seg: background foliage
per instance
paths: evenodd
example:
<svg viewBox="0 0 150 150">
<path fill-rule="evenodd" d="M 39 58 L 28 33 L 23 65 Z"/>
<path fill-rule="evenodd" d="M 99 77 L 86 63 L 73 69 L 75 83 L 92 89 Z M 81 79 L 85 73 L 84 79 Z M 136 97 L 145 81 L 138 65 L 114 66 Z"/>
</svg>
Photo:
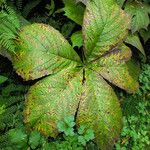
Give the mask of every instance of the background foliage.
<svg viewBox="0 0 150 150">
<path fill-rule="evenodd" d="M 58 129 L 62 132 L 55 140 L 48 137 L 45 137 L 36 131 L 28 132 L 25 129 L 23 121 L 23 117 L 24 97 L 29 87 L 35 83 L 33 82 L 24 82 L 12 71 L 10 71 L 12 68 L 9 61 L 0 56 L 0 134 L 0 149 L 23 149 L 44 149 L 81 150 L 83 149 L 96 150 L 97 146 L 92 140 L 94 137 L 93 131 L 88 128 L 86 133 L 83 128 L 87 127 L 74 128 L 75 124 L 71 116 L 64 118 L 64 122 L 58 122 Z M 149 114 L 150 106 L 150 69 L 149 52 L 150 52 L 148 39 L 150 38 L 150 21 L 149 16 L 150 12 L 149 1 L 137 0 L 131 0 L 127 1 L 123 0 L 117 0 L 119 5 L 125 10 L 132 19 L 130 32 L 129 36 L 125 42 L 131 46 L 137 59 L 136 61 L 140 61 L 141 68 L 142 70 L 139 78 L 140 86 L 139 91 L 132 95 L 124 92 L 116 88 L 123 112 L 123 127 L 120 138 L 113 149 L 120 150 L 147 150 L 150 145 L 150 130 L 149 126 L 150 122 L 150 112 Z M 15 43 L 18 32 L 22 26 L 35 22 L 45 23 L 50 25 L 61 32 L 64 36 L 72 45 L 80 55 L 80 48 L 82 47 L 83 43 L 80 30 L 81 30 L 82 20 L 86 1 L 81 1 L 85 4 L 78 4 L 78 10 L 74 9 L 74 3 L 65 0 L 58 2 L 54 0 L 49 1 L 33 0 L 31 1 L 15 0 L 8 1 L 2 0 L 0 2 L 1 9 L 0 16 L 0 52 L 3 56 L 7 56 L 11 61 L 11 58 L 7 52 L 15 53 Z M 6 48 L 5 52 L 2 50 L 2 46 Z M 78 11 L 80 8 L 81 12 Z"/>
</svg>

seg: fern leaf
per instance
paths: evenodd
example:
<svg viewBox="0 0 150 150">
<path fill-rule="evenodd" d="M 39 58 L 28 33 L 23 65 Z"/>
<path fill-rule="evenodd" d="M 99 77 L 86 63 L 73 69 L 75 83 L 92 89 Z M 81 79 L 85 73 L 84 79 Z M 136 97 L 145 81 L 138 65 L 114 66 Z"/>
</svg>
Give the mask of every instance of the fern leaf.
<svg viewBox="0 0 150 150">
<path fill-rule="evenodd" d="M 16 39 L 17 33 L 20 27 L 20 22 L 14 10 L 10 7 L 5 5 L 3 10 L 1 10 L 0 15 L 0 45 L 6 49 L 11 52 L 15 52 L 15 45 L 14 40 Z"/>
<path fill-rule="evenodd" d="M 25 18 L 26 18 L 33 8 L 34 8 L 42 1 L 40 0 L 33 0 L 35 1 L 30 1 L 29 4 L 28 2 L 24 8 L 22 13 Z"/>
<path fill-rule="evenodd" d="M 23 5 L 23 0 L 16 0 L 16 5 L 18 10 L 21 10 Z"/>
</svg>

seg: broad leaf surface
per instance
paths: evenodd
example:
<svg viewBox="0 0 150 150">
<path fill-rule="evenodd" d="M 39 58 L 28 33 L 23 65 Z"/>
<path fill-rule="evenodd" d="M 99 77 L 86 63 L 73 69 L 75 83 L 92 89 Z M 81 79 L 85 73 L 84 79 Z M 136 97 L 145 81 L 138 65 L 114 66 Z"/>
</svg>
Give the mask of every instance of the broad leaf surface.
<svg viewBox="0 0 150 150">
<path fill-rule="evenodd" d="M 97 143 L 102 150 L 107 150 L 112 149 L 113 146 L 119 135 L 121 128 L 121 111 L 117 97 L 114 92 L 113 90 L 103 78 L 97 73 L 91 70 L 86 70 L 86 81 L 84 85 L 83 84 L 82 98 L 80 101 L 79 109 L 77 117 L 77 124 L 80 125 L 87 125 L 89 129 L 90 128 L 94 130 L 96 143 Z"/>
<path fill-rule="evenodd" d="M 124 12 L 116 3 L 114 0 L 91 0 L 93 1 L 88 1 L 88 3 L 85 12 L 83 26 L 84 48 L 85 46 L 85 56 L 90 60 L 99 56 L 108 51 L 120 43 L 122 43 L 122 40 L 126 37 L 128 32 L 127 30 L 129 27 L 130 21 L 128 17 Z"/>
<path fill-rule="evenodd" d="M 26 124 L 30 126 L 30 127 L 38 130 L 43 133 L 43 134 L 53 136 L 51 137 L 56 137 L 58 133 L 57 125 L 58 121 L 63 120 L 65 117 L 70 116 L 74 116 L 76 112 L 77 107 L 81 97 L 82 87 L 82 71 L 69 68 L 68 68 L 58 73 L 45 78 L 40 81 L 32 87 L 31 88 L 28 93 L 26 100 L 25 119 Z"/>
<path fill-rule="evenodd" d="M 150 23 L 149 15 L 147 14 L 150 14 L 150 6 L 148 4 L 144 4 L 137 1 L 129 3 L 128 2 L 125 8 L 125 11 L 132 17 L 131 28 L 132 33 L 136 32 L 137 31 L 138 31 L 143 28 L 146 29 L 147 29 L 147 28 Z"/>
<path fill-rule="evenodd" d="M 127 40 L 126 38 L 125 42 L 135 47 L 146 57 L 144 49 L 138 35 L 136 34 L 132 34 L 128 35 Z"/>
<path fill-rule="evenodd" d="M 67 41 L 58 31 L 51 27 L 47 25 L 41 24 L 33 24 L 31 25 L 25 26 L 19 34 L 19 38 L 17 42 L 18 47 L 17 45 L 16 55 L 14 55 L 13 59 L 13 63 L 14 67 L 19 75 L 20 75 L 26 80 L 30 80 L 34 79 L 50 74 L 52 74 L 63 69 L 65 67 L 69 65 L 73 66 L 72 67 L 76 66 L 77 62 L 80 62 L 80 59 L 76 52 L 73 50 L 71 46 Z"/>
<path fill-rule="evenodd" d="M 80 25 L 82 25 L 83 21 L 84 12 L 85 8 L 83 5 L 77 3 L 76 0 L 63 0 L 65 7 L 62 9 L 65 11 L 65 15 L 70 19 L 74 21 L 76 23 Z"/>
<path fill-rule="evenodd" d="M 145 29 L 140 30 L 140 34 L 143 39 L 145 43 L 150 39 L 150 27 L 149 25 L 148 30 L 143 30 Z"/>
<path fill-rule="evenodd" d="M 113 146 L 115 139 L 117 139 L 119 135 L 121 127 L 121 110 L 116 96 L 113 90 L 101 76 L 97 73 L 92 71 L 93 70 L 86 69 L 86 80 L 84 84 L 82 84 L 83 77 L 82 70 L 76 69 L 72 69 L 68 68 L 58 73 L 45 78 L 40 81 L 31 88 L 27 96 L 26 100 L 25 121 L 28 127 L 39 130 L 41 132 L 46 135 L 51 135 L 49 136 L 55 137 L 58 135 L 57 122 L 61 120 L 66 116 L 75 116 L 76 111 L 78 111 L 77 120 L 78 125 L 86 124 L 88 126 L 93 129 L 96 135 L 96 141 L 98 142 L 99 146 L 105 149 L 109 146 Z"/>
<path fill-rule="evenodd" d="M 71 37 L 72 46 L 75 47 L 75 46 L 79 47 L 79 48 L 83 46 L 83 42 L 82 33 L 81 31 L 76 31 L 78 32 L 73 33 Z"/>
<path fill-rule="evenodd" d="M 131 56 L 131 52 L 129 48 L 123 45 L 124 46 L 122 46 L 110 53 L 105 55 L 103 58 L 98 61 L 95 61 L 95 63 L 91 65 L 93 65 L 92 69 L 99 73 L 102 76 L 110 82 L 119 87 L 125 90 L 130 93 L 135 92 L 138 88 L 139 86 L 137 80 L 139 73 L 139 66 L 136 64 L 132 62 L 126 63 L 130 58 Z"/>
</svg>

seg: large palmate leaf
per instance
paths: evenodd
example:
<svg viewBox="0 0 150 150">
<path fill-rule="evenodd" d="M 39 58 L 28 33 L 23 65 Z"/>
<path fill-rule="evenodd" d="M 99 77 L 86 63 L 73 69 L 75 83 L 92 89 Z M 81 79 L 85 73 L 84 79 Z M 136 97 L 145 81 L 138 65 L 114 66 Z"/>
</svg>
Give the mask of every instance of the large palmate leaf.
<svg viewBox="0 0 150 150">
<path fill-rule="evenodd" d="M 35 24 L 26 26 L 19 32 L 19 36 L 16 42 L 17 46 L 16 53 L 13 57 L 13 64 L 18 73 L 26 80 L 39 78 L 45 75 L 50 75 L 42 79 L 31 87 L 26 97 L 26 105 L 24 113 L 25 122 L 29 128 L 38 130 L 44 134 L 50 136 L 55 137 L 58 135 L 57 122 L 68 116 L 75 116 L 76 121 L 78 126 L 84 124 L 93 129 L 95 133 L 95 140 L 96 142 L 102 150 L 108 150 L 112 148 L 116 140 L 119 136 L 121 128 L 121 111 L 117 97 L 108 82 L 109 82 L 129 92 L 135 92 L 138 88 L 137 78 L 138 72 L 137 65 L 130 60 L 132 54 L 129 48 L 123 44 L 123 40 L 127 35 L 130 21 L 128 17 L 120 7 L 116 4 L 115 0 L 92 0 L 87 1 L 84 19 L 83 32 L 84 49 L 86 61 L 81 62 L 80 58 L 60 33 L 53 28 L 42 24 Z M 69 4 L 75 1 L 65 1 Z M 81 34 L 79 36 L 81 40 Z"/>
<path fill-rule="evenodd" d="M 76 2 L 76 0 L 63 0 L 63 1 L 65 5 L 66 6 L 62 9 L 65 11 L 65 15 L 70 19 L 77 23 L 77 24 L 82 25 L 83 21 L 84 8 L 85 10 L 84 6 Z"/>
<path fill-rule="evenodd" d="M 126 36 L 127 35 L 130 21 L 128 17 L 120 7 L 113 1 L 115 0 L 91 0 L 93 1 L 88 1 L 87 6 L 85 12 L 83 24 L 83 32 L 84 42 L 85 52 L 85 56 L 90 60 L 101 55 L 107 51 L 108 51 L 117 45 L 122 42 L 122 41 Z"/>
<path fill-rule="evenodd" d="M 78 112 L 77 121 L 78 125 L 85 124 L 94 130 L 96 135 L 96 140 L 100 147 L 104 149 L 114 144 L 115 139 L 117 139 L 121 128 L 121 111 L 115 94 L 112 89 L 103 78 L 96 73 L 88 69 L 86 71 L 86 80 L 84 84 L 82 83 L 83 77 L 82 70 L 72 69 L 68 69 L 63 69 L 63 71 L 51 76 L 47 77 L 39 82 L 31 88 L 29 92 L 26 100 L 25 121 L 30 127 L 38 130 L 47 135 L 54 137 L 58 136 L 57 123 L 59 120 L 63 120 L 63 117 L 73 115 L 74 117 L 77 110 Z"/>
<path fill-rule="evenodd" d="M 14 67 L 19 75 L 21 75 L 25 80 L 34 79 L 50 74 L 54 73 L 60 70 L 69 65 L 75 66 L 80 60 L 79 56 L 77 54 L 72 48 L 69 44 L 59 32 L 53 28 L 47 25 L 41 24 L 33 24 L 24 27 L 19 34 L 19 39 L 18 37 L 17 44 L 16 55 L 13 56 L 13 63 Z"/>
</svg>

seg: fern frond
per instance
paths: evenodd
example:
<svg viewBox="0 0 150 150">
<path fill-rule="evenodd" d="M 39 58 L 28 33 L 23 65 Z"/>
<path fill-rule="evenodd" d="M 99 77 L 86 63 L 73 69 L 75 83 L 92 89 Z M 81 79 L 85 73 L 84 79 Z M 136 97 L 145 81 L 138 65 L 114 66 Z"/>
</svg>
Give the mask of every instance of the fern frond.
<svg viewBox="0 0 150 150">
<path fill-rule="evenodd" d="M 1 93 L 2 93 L 2 96 L 8 98 L 6 97 L 11 97 L 9 96 L 13 94 L 13 96 L 16 92 L 18 95 L 19 97 L 20 95 L 18 94 L 22 94 L 21 93 L 26 91 L 28 89 L 21 85 L 16 85 L 13 83 L 12 83 L 10 84 L 4 88 L 3 89 Z"/>
<path fill-rule="evenodd" d="M 19 34 L 17 34 L 20 27 L 20 22 L 18 18 L 16 13 L 15 12 L 11 7 L 4 5 L 4 9 L 2 11 L 1 9 L 0 16 L 0 45 L 6 49 L 11 52 L 15 52 L 15 43 L 14 41 L 18 35 Z"/>
<path fill-rule="evenodd" d="M 30 2 L 26 4 L 23 10 L 23 13 L 22 13 L 25 18 L 28 16 L 32 9 L 36 7 L 42 0 L 33 0 L 35 1 L 30 1 Z"/>
<path fill-rule="evenodd" d="M 1 102 L 0 100 L 0 105 L 3 105 L 4 103 L 5 107 L 8 107 L 22 101 L 23 99 L 24 101 L 24 96 L 12 96 L 9 98 L 2 98 L 2 100 L 0 95 Z"/>
<path fill-rule="evenodd" d="M 6 13 L 9 14 L 7 16 L 7 20 L 13 24 L 16 28 L 17 29 L 21 28 L 20 27 L 20 22 L 16 13 L 11 7 L 7 6 L 5 6 Z"/>
<path fill-rule="evenodd" d="M 22 10 L 23 2 L 23 0 L 16 0 L 16 5 L 18 10 Z"/>
</svg>

